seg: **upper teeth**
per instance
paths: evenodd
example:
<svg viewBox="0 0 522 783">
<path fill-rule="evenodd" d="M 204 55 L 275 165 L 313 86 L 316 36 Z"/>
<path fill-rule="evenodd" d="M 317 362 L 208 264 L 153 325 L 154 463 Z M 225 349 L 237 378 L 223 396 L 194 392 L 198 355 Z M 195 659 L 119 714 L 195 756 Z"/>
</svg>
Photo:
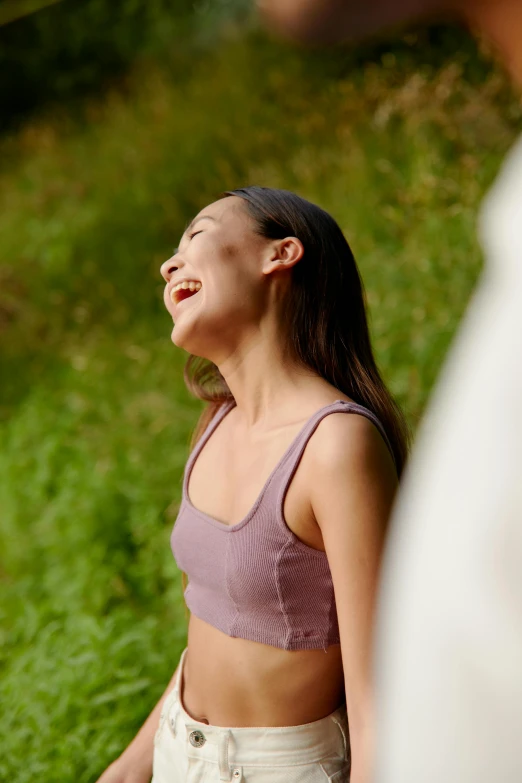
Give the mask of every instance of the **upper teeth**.
<svg viewBox="0 0 522 783">
<path fill-rule="evenodd" d="M 182 289 L 188 289 L 192 291 L 196 291 L 201 289 L 202 285 L 199 281 L 184 281 L 179 283 L 172 288 L 171 293 L 171 298 L 173 298 L 174 294 L 178 291 Z"/>
</svg>

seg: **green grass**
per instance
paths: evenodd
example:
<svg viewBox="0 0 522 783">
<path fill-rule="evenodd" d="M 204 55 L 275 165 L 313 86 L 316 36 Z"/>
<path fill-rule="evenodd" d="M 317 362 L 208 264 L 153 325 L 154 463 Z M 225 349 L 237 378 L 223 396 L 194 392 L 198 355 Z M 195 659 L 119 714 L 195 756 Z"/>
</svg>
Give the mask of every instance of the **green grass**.
<svg viewBox="0 0 522 783">
<path fill-rule="evenodd" d="M 375 349 L 384 376 L 415 428 L 482 265 L 475 237 L 478 205 L 521 121 L 501 76 L 492 69 L 482 84 L 469 86 L 455 66 L 413 70 L 390 59 L 327 79 L 311 58 L 253 35 L 231 39 L 188 65 L 184 75 L 153 63 L 137 68 L 123 89 L 87 106 L 85 123 L 71 116 L 41 117 L 1 143 L 0 206 L 0 330 L 2 387 L 0 401 L 0 477 L 1 681 L 0 781 L 92 781 L 132 737 L 172 675 L 186 636 L 179 574 L 169 551 L 169 535 L 177 510 L 190 433 L 202 405 L 185 390 L 181 375 L 185 355 L 170 343 L 171 319 L 163 309 L 159 266 L 176 245 L 186 220 L 223 190 L 254 183 L 292 189 L 329 210 L 340 223 L 355 252 L 367 291 Z"/>
</svg>

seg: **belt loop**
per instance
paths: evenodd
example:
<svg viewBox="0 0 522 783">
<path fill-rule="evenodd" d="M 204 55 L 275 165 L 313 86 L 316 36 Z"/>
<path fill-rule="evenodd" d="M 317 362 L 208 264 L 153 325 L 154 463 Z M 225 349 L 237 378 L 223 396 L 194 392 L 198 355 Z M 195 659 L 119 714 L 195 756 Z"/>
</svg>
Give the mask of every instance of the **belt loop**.
<svg viewBox="0 0 522 783">
<path fill-rule="evenodd" d="M 179 709 L 179 701 L 175 700 L 174 704 L 167 714 L 167 718 L 170 729 L 174 737 L 176 737 L 177 731 L 177 720 Z"/>
<path fill-rule="evenodd" d="M 171 690 L 167 695 L 164 700 L 163 705 L 161 710 L 159 724 L 161 728 L 167 718 L 172 704 L 175 699 L 176 695 L 175 690 Z"/>
<path fill-rule="evenodd" d="M 220 780 L 229 783 L 230 779 L 229 750 L 230 731 L 227 728 L 224 732 L 220 732 L 218 740 L 218 756 L 219 764 Z"/>
</svg>

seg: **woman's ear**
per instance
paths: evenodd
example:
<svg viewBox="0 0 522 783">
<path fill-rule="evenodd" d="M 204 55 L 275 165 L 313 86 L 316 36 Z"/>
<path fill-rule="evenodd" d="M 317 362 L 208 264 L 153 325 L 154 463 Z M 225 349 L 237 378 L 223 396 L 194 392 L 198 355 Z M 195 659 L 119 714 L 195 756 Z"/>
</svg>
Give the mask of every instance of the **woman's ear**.
<svg viewBox="0 0 522 783">
<path fill-rule="evenodd" d="M 271 243 L 269 252 L 263 264 L 263 274 L 269 274 L 275 271 L 292 267 L 304 256 L 304 247 L 301 241 L 296 237 L 287 237 L 280 240 L 275 240 Z"/>
</svg>

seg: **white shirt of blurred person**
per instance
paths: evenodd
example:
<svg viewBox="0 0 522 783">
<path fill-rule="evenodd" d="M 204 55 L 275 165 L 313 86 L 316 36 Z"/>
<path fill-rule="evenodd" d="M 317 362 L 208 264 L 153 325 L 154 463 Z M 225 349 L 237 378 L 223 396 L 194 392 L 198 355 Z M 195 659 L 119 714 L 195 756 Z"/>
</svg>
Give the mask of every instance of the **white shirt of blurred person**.
<svg viewBox="0 0 522 783">
<path fill-rule="evenodd" d="M 485 268 L 442 372 L 419 431 L 411 461 L 394 509 L 381 580 L 376 637 L 376 721 L 374 780 L 378 783 L 520 783 L 522 779 L 522 139 L 511 152 L 481 211 L 480 232 L 486 259 Z M 267 17 L 299 39 L 346 40 L 431 11 L 454 10 L 490 38 L 513 77 L 522 84 L 522 0 L 489 0 L 455 3 L 371 0 L 266 0 L 260 5 Z"/>
</svg>

